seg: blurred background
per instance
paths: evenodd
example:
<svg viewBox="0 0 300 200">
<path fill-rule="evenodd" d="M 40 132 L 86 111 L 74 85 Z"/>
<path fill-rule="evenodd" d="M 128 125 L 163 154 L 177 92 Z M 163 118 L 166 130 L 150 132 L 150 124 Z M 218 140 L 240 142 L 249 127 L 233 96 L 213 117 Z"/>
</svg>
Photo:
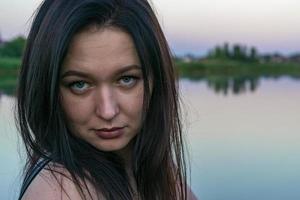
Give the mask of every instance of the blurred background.
<svg viewBox="0 0 300 200">
<path fill-rule="evenodd" d="M 171 49 L 175 65 L 180 74 L 180 88 L 182 101 L 184 132 L 187 136 L 187 146 L 190 152 L 191 186 L 197 197 L 202 200 L 300 200 L 300 194 L 300 70 L 300 25 L 300 0 L 294 0 L 178 0 L 153 0 L 152 2 Z M 32 19 L 32 14 L 41 2 L 40 0 L 0 0 L 0 157 L 2 164 L 0 168 L 0 199 L 15 199 L 20 186 L 20 176 L 24 158 L 24 152 L 14 124 L 13 112 L 15 100 L 15 87 L 23 49 Z"/>
</svg>

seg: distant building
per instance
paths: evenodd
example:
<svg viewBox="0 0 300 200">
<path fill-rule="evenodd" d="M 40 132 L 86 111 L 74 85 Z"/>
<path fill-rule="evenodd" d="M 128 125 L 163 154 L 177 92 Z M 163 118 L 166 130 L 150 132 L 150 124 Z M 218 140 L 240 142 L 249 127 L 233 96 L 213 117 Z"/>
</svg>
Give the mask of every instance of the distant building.
<svg viewBox="0 0 300 200">
<path fill-rule="evenodd" d="M 271 62 L 276 63 L 282 63 L 287 61 L 288 59 L 285 57 L 279 54 L 275 54 L 271 56 Z"/>
<path fill-rule="evenodd" d="M 261 55 L 259 59 L 260 63 L 269 63 L 267 62 L 276 63 L 283 63 L 288 61 L 290 60 L 286 57 L 280 54 L 276 53 L 274 54 L 267 54 L 262 56 Z"/>
<path fill-rule="evenodd" d="M 183 57 L 182 60 L 183 62 L 188 63 L 192 62 L 192 59 L 189 57 Z"/>
<path fill-rule="evenodd" d="M 296 54 L 289 57 L 289 59 L 291 62 L 295 62 L 300 63 L 300 53 L 298 54 Z"/>
<path fill-rule="evenodd" d="M 191 54 L 187 54 L 185 55 L 181 58 L 181 60 L 182 62 L 189 63 L 197 60 L 196 56 L 195 56 Z"/>
</svg>

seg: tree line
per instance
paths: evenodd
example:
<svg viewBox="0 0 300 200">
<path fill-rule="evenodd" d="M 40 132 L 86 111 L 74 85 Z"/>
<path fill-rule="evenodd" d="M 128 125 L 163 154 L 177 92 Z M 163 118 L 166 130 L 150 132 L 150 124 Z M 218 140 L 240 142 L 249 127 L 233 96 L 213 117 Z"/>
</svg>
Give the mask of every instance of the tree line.
<svg viewBox="0 0 300 200">
<path fill-rule="evenodd" d="M 3 41 L 0 37 L 0 57 L 10 57 L 19 58 L 22 56 L 24 48 L 26 41 L 25 37 L 21 36 L 19 36 L 7 41 Z"/>
<path fill-rule="evenodd" d="M 247 46 L 238 44 L 235 44 L 231 46 L 227 43 L 226 43 L 222 46 L 217 45 L 214 49 L 210 50 L 207 57 L 209 58 L 226 59 L 234 60 L 247 61 L 251 61 L 253 62 L 258 61 L 259 57 L 257 49 L 254 47 L 252 47 L 248 48 Z"/>
</svg>

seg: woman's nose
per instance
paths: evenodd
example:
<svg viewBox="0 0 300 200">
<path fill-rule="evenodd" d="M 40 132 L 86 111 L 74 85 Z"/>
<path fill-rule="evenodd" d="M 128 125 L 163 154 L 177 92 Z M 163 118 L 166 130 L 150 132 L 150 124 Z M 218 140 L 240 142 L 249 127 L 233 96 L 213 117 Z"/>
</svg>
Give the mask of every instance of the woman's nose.
<svg viewBox="0 0 300 200">
<path fill-rule="evenodd" d="M 96 100 L 96 115 L 104 120 L 109 121 L 110 121 L 115 117 L 116 117 L 119 112 L 119 109 L 118 102 L 111 88 L 107 87 L 102 87 L 97 91 Z"/>
</svg>

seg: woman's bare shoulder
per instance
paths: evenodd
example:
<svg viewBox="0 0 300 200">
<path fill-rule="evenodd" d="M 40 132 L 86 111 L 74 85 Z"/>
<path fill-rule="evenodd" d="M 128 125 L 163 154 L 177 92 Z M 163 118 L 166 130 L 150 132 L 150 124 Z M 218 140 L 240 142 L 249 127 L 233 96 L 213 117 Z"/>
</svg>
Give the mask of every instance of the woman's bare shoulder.
<svg viewBox="0 0 300 200">
<path fill-rule="evenodd" d="M 57 164 L 49 163 L 45 168 L 41 170 L 37 176 L 34 179 L 26 191 L 22 199 L 23 200 L 52 200 L 56 199 L 63 200 L 81 200 L 82 198 L 69 172 L 62 166 Z M 92 190 L 91 190 L 92 196 L 96 193 Z M 90 190 L 92 187 L 89 187 Z"/>
</svg>

